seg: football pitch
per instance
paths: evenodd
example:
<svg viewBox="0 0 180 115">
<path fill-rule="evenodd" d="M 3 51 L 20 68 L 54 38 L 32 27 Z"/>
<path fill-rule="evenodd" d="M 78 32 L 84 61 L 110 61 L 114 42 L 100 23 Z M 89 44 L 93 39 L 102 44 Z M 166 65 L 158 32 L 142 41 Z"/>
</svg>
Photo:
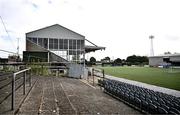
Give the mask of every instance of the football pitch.
<svg viewBox="0 0 180 115">
<path fill-rule="evenodd" d="M 142 67 L 130 67 L 126 66 L 128 67 L 99 67 L 97 68 L 104 69 L 105 73 L 106 74 L 111 75 L 117 77 L 125 78 L 131 80 L 138 81 L 150 84 L 155 85 L 172 89 L 179 90 L 180 92 L 180 69 L 170 68 L 166 69 L 164 68 L 160 68 Z"/>
</svg>

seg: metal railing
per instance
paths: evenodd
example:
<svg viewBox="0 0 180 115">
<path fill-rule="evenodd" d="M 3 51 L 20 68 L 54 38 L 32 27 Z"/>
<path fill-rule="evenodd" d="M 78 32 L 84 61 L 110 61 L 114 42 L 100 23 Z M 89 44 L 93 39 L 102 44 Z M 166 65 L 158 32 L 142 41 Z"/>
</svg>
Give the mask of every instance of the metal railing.
<svg viewBox="0 0 180 115">
<path fill-rule="evenodd" d="M 97 69 L 93 68 L 92 71 L 92 75 L 95 76 L 102 78 L 106 77 L 105 76 L 104 69 Z"/>
<path fill-rule="evenodd" d="M 92 68 L 92 73 L 91 74 L 92 78 L 93 86 L 95 85 L 95 76 L 100 78 L 104 79 L 105 77 L 104 69 L 101 70 L 101 69 Z M 88 83 L 89 81 L 89 75 L 88 77 Z"/>
<path fill-rule="evenodd" d="M 26 69 L 19 71 L 15 73 L 13 73 L 12 82 L 12 95 L 11 106 L 11 110 L 14 110 L 15 104 L 15 95 L 16 87 L 15 89 L 16 76 L 19 74 L 24 73 L 23 79 L 23 83 L 20 87 L 23 85 L 23 95 L 25 95 L 26 91 L 26 81 L 27 71 L 30 71 L 31 69 L 32 68 L 27 68 L 29 69 Z M 29 75 L 29 86 L 31 86 L 31 72 Z"/>
</svg>

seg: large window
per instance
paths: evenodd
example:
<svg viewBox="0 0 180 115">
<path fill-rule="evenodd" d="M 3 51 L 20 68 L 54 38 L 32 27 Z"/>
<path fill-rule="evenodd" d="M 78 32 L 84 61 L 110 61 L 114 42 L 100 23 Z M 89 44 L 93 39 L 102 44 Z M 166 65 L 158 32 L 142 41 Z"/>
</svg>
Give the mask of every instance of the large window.
<svg viewBox="0 0 180 115">
<path fill-rule="evenodd" d="M 53 39 L 49 39 L 49 49 L 53 49 Z"/>
<path fill-rule="evenodd" d="M 69 49 L 73 49 L 73 40 L 69 40 Z"/>
<path fill-rule="evenodd" d="M 28 37 L 27 39 L 37 44 L 37 38 L 32 38 Z"/>
<path fill-rule="evenodd" d="M 43 38 L 38 38 L 38 45 L 42 46 L 43 48 L 43 40 L 44 42 Z"/>
<path fill-rule="evenodd" d="M 79 49 L 84 49 L 84 40 L 81 40 L 81 48 Z"/>
<path fill-rule="evenodd" d="M 44 38 L 44 48 L 46 48 L 47 50 L 48 46 L 48 38 Z"/>
<path fill-rule="evenodd" d="M 68 40 L 66 39 L 64 39 L 64 49 L 68 49 Z"/>
<path fill-rule="evenodd" d="M 73 40 L 73 49 L 76 49 L 76 40 Z"/>
<path fill-rule="evenodd" d="M 59 39 L 59 49 L 63 49 L 63 39 Z"/>
<path fill-rule="evenodd" d="M 59 50 L 58 49 L 58 39 L 49 39 L 49 49 Z"/>
<path fill-rule="evenodd" d="M 77 40 L 77 49 L 80 49 L 81 46 L 79 45 L 81 45 L 81 41 L 79 40 Z"/>
<path fill-rule="evenodd" d="M 28 37 L 27 39 L 31 41 L 32 41 L 32 38 Z"/>
<path fill-rule="evenodd" d="M 31 38 L 32 42 L 36 43 L 37 45 L 37 38 Z"/>
<path fill-rule="evenodd" d="M 54 49 L 58 49 L 58 39 L 53 39 L 54 45 Z"/>
</svg>

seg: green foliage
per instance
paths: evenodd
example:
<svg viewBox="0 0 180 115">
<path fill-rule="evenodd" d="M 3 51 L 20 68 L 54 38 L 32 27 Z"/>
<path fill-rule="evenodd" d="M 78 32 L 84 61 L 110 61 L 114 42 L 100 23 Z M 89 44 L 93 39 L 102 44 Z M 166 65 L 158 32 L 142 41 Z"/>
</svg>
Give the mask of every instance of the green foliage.
<svg viewBox="0 0 180 115">
<path fill-rule="evenodd" d="M 42 75 L 45 76 L 49 75 L 48 69 L 47 66 L 40 63 L 35 62 L 37 63 L 34 62 L 32 63 L 31 63 L 28 65 L 32 68 L 31 69 L 32 74 L 38 75 Z"/>
<path fill-rule="evenodd" d="M 110 62 L 110 57 L 106 56 L 108 57 L 106 57 L 100 60 L 103 61 Z"/>
<path fill-rule="evenodd" d="M 91 57 L 90 60 L 91 65 L 95 65 L 96 63 L 96 59 L 93 57 Z"/>
<path fill-rule="evenodd" d="M 3 66 L 3 69 L 0 71 L 7 72 L 14 72 L 14 70 L 12 66 Z"/>
<path fill-rule="evenodd" d="M 119 58 L 118 58 L 114 60 L 114 65 L 122 65 L 122 60 Z"/>
<path fill-rule="evenodd" d="M 98 67 L 105 70 L 105 73 L 114 76 L 128 79 L 142 82 L 159 86 L 168 88 L 175 89 L 180 91 L 180 73 L 180 69 L 173 70 L 169 69 L 159 68 L 139 67 Z"/>
<path fill-rule="evenodd" d="M 129 65 L 144 65 L 148 64 L 148 57 L 144 56 L 140 56 L 132 55 L 133 56 L 128 56 L 126 60 L 128 66 Z"/>
</svg>

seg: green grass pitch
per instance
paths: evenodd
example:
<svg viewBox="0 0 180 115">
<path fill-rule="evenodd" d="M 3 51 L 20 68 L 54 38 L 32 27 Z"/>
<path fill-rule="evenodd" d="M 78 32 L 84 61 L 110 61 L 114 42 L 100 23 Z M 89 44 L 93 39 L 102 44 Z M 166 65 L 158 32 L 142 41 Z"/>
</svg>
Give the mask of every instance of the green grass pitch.
<svg viewBox="0 0 180 115">
<path fill-rule="evenodd" d="M 168 68 L 170 69 L 160 68 L 142 67 L 97 67 L 105 70 L 105 74 L 111 75 L 117 77 L 125 78 L 128 79 L 142 82 L 150 84 L 155 85 L 172 89 L 179 90 L 180 92 L 180 69 L 174 69 Z"/>
</svg>

